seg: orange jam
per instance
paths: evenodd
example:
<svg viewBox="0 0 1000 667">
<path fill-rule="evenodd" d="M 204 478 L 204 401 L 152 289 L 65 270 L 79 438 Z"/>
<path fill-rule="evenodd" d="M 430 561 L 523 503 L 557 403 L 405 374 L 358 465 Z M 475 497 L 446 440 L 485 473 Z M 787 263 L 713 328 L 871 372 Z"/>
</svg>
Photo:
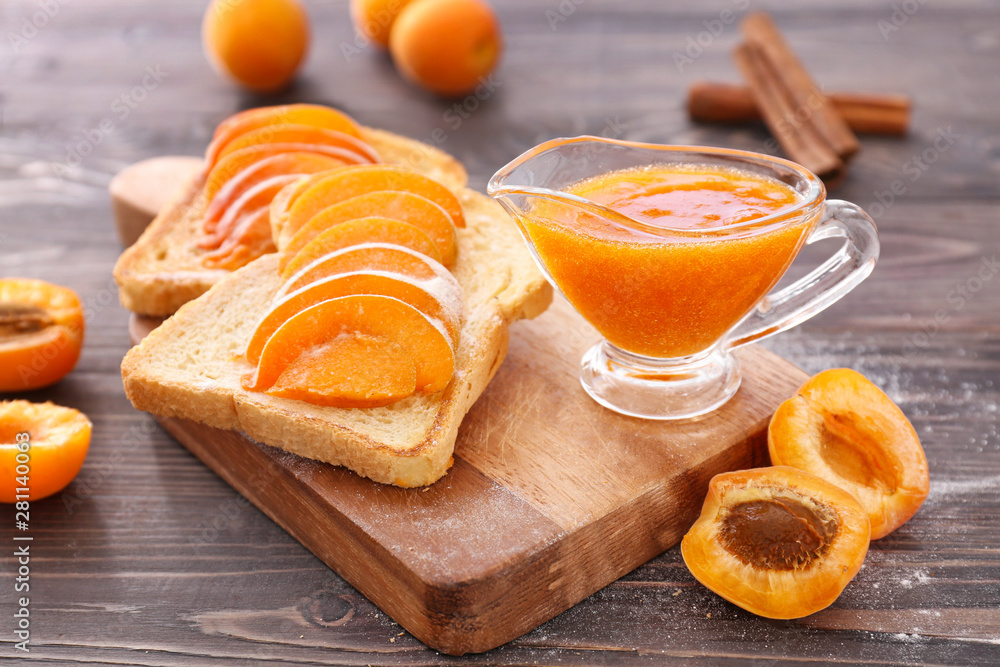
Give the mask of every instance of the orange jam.
<svg viewBox="0 0 1000 667">
<path fill-rule="evenodd" d="M 573 184 L 565 190 L 628 217 L 618 219 L 555 200 L 536 200 L 529 213 L 519 221 L 551 276 L 569 301 L 609 342 L 626 351 L 656 358 L 674 358 L 699 353 L 711 347 L 744 316 L 771 289 L 791 263 L 816 219 L 793 210 L 803 199 L 792 187 L 770 177 L 723 167 L 668 164 L 611 172 Z M 754 226 L 753 220 L 776 213 L 778 217 Z"/>
</svg>

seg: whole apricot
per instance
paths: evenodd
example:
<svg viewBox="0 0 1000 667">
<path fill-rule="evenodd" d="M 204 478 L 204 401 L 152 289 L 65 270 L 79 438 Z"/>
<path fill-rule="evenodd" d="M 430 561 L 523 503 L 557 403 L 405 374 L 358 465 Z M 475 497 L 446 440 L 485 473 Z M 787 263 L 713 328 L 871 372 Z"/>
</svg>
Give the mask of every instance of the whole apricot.
<svg viewBox="0 0 1000 667">
<path fill-rule="evenodd" d="M 0 393 L 37 389 L 53 384 L 69 373 L 77 363 L 83 343 L 84 329 L 84 317 L 81 302 L 72 289 L 33 279 L 7 278 L 0 280 Z"/>
<path fill-rule="evenodd" d="M 204 47 L 209 60 L 216 69 L 250 90 L 263 93 L 273 92 L 286 86 L 295 75 L 308 49 L 310 38 L 309 18 L 305 10 L 298 0 L 212 0 L 205 14 L 202 28 Z"/>
<path fill-rule="evenodd" d="M 496 67 L 502 52 L 502 40 L 500 26 L 493 9 L 482 0 L 417 0 L 405 6 L 397 18 L 391 32 L 389 45 L 394 62 L 406 78 L 442 96 L 459 96 L 471 91 Z"/>
<path fill-rule="evenodd" d="M 808 380 L 793 397 L 778 407 L 768 429 L 769 452 L 772 464 L 793 466 L 821 477 L 853 494 L 869 514 L 873 539 L 884 537 L 910 519 L 923 503 L 929 491 L 929 472 L 926 457 L 915 430 L 900 408 L 880 389 L 861 374 L 849 369 L 832 369 L 820 373 Z"/>
<path fill-rule="evenodd" d="M 89 448 L 92 426 L 88 418 L 77 410 L 48 403 L 37 404 L 22 400 L 0 402 L 0 502 L 11 503 L 24 500 L 33 501 L 47 497 L 65 488 L 76 476 L 81 468 Z"/>
<path fill-rule="evenodd" d="M 351 0 L 350 11 L 353 22 L 357 31 L 365 36 L 381 47 L 388 47 L 390 39 L 390 33 L 396 19 L 403 8 L 414 0 Z"/>
<path fill-rule="evenodd" d="M 719 474 L 713 478 L 700 516 L 682 540 L 681 549 L 685 564 L 698 581 L 725 599 L 757 615 L 779 619 L 800 618 L 825 608 L 835 600 L 860 569 L 868 549 L 870 530 L 867 514 L 852 495 L 820 478 L 795 468 L 778 466 Z"/>
</svg>

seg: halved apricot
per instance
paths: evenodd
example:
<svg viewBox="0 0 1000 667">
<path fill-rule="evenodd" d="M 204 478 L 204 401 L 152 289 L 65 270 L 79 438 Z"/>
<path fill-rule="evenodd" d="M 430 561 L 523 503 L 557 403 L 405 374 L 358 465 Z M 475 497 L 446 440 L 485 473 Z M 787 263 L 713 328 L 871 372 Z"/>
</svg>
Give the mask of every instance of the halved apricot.
<svg viewBox="0 0 1000 667">
<path fill-rule="evenodd" d="M 777 466 L 719 474 L 710 481 L 708 493 L 700 516 L 682 540 L 681 549 L 685 564 L 698 581 L 725 599 L 757 615 L 779 619 L 799 618 L 823 609 L 834 601 L 860 569 L 868 549 L 870 530 L 867 514 L 851 494 L 820 478 L 795 468 Z"/>
<path fill-rule="evenodd" d="M 432 394 L 445 388 L 454 373 L 454 352 L 443 326 L 412 306 L 392 297 L 377 295 L 353 295 L 327 300 L 305 309 L 284 322 L 267 341 L 262 350 L 256 370 L 243 379 L 244 389 L 261 391 L 271 388 L 285 370 L 304 353 L 334 340 L 339 336 L 356 333 L 388 340 L 400 346 L 413 361 L 416 372 L 416 391 Z M 396 370 L 390 367 L 380 369 L 381 373 L 391 374 Z"/>
<path fill-rule="evenodd" d="M 73 290 L 40 280 L 12 278 L 0 279 L 0 393 L 36 389 L 53 384 L 69 373 L 77 363 L 83 343 L 84 329 L 84 316 L 81 302 Z"/>
<path fill-rule="evenodd" d="M 202 258 L 203 264 L 209 267 L 234 271 L 262 255 L 275 252 L 276 248 L 272 240 L 268 208 L 264 207 L 243 214 L 218 248 L 207 253 Z"/>
<path fill-rule="evenodd" d="M 449 281 L 438 279 L 418 281 L 404 275 L 373 271 L 369 272 L 355 272 L 331 276 L 309 284 L 277 300 L 259 322 L 246 348 L 245 355 L 248 361 L 255 364 L 259 361 L 262 349 L 272 334 L 286 321 L 299 312 L 320 302 L 335 298 L 357 294 L 371 294 L 393 297 L 410 305 L 442 324 L 452 345 L 457 344 L 462 308 L 462 295 L 460 285 L 453 279 Z"/>
<path fill-rule="evenodd" d="M 250 164 L 244 168 L 221 187 L 209 201 L 204 217 L 206 234 L 214 231 L 214 224 L 223 216 L 225 212 L 242 194 L 255 185 L 272 177 L 286 175 L 305 175 L 329 170 L 344 165 L 343 161 L 317 153 L 296 151 L 275 154 Z"/>
<path fill-rule="evenodd" d="M 823 478 L 853 494 L 865 509 L 871 521 L 872 540 L 884 537 L 910 519 L 921 506 L 929 491 L 929 472 L 926 457 L 915 430 L 904 414 L 885 393 L 859 373 L 849 369 L 833 369 L 819 373 L 804 384 L 796 395 L 779 406 L 769 426 L 768 441 L 772 463 L 801 469 Z"/>
<path fill-rule="evenodd" d="M 48 403 L 33 403 L 24 400 L 0 401 L 0 502 L 35 501 L 59 492 L 76 477 L 86 457 L 90 442 L 92 426 L 87 417 L 77 410 Z"/>
<path fill-rule="evenodd" d="M 274 176 L 251 187 L 230 206 L 216 225 L 213 233 L 203 238 L 198 244 L 201 248 L 210 249 L 219 247 L 233 231 L 239 222 L 249 215 L 253 215 L 262 209 L 269 212 L 270 203 L 276 194 L 287 185 L 300 177 L 293 175 Z M 270 235 L 270 228 L 268 224 L 268 232 Z"/>
<path fill-rule="evenodd" d="M 345 408 L 366 408 L 386 406 L 412 395 L 416 390 L 416 367 L 411 357 L 401 346 L 391 340 L 355 333 L 342 335 L 329 342 L 307 351 L 292 362 L 281 374 L 267 393 L 274 396 L 305 401 L 316 405 Z"/>
<path fill-rule="evenodd" d="M 442 258 L 437 246 L 431 238 L 421 229 L 408 223 L 384 218 L 371 217 L 354 220 L 338 224 L 324 231 L 310 241 L 292 257 L 286 252 L 281 252 L 282 277 L 286 279 L 306 265 L 318 258 L 340 249 L 366 243 L 386 243 L 401 246 L 425 255 L 440 263 Z"/>
<path fill-rule="evenodd" d="M 206 202 L 213 200 L 221 189 L 231 180 L 240 174 L 247 168 L 260 161 L 279 154 L 295 152 L 306 152 L 325 156 L 335 161 L 331 169 L 340 166 L 348 166 L 349 164 L 342 149 L 327 146 L 289 143 L 277 143 L 250 147 L 229 154 L 208 171 L 205 181 L 204 190 L 204 197 Z"/>
<path fill-rule="evenodd" d="M 314 179 L 311 186 L 292 200 L 285 224 L 286 232 L 293 234 L 323 209 L 350 198 L 376 191 L 397 190 L 418 194 L 438 204 L 448 212 L 457 228 L 465 226 L 461 205 L 456 195 L 444 185 L 424 175 L 405 167 L 390 165 L 361 165 L 334 171 L 321 178 Z"/>
<path fill-rule="evenodd" d="M 424 197 L 408 192 L 387 190 L 369 193 L 348 199 L 322 210 L 300 228 L 282 249 L 282 267 L 302 248 L 320 233 L 333 226 L 356 218 L 375 217 L 395 219 L 417 226 L 432 239 L 440 254 L 437 259 L 447 266 L 453 264 L 457 253 L 457 247 L 454 224 L 446 211 L 438 204 Z M 389 241 L 383 238 L 376 239 L 372 241 Z"/>
<path fill-rule="evenodd" d="M 280 298 L 312 282 L 337 274 L 364 271 L 380 271 L 399 274 L 421 280 L 440 278 L 445 279 L 452 274 L 442 265 L 428 256 L 398 245 L 382 243 L 365 243 L 334 251 L 313 260 L 290 274 L 276 296 Z"/>
<path fill-rule="evenodd" d="M 237 113 L 226 118 L 217 126 L 211 143 L 206 151 L 206 160 L 210 166 L 217 161 L 219 152 L 235 138 L 253 130 L 270 125 L 292 123 L 324 128 L 345 133 L 361 139 L 360 127 L 348 115 L 329 107 L 310 104 L 292 104 L 286 105 L 254 108 Z"/>
<path fill-rule="evenodd" d="M 373 148 L 361 140 L 343 132 L 299 124 L 280 124 L 266 126 L 247 132 L 235 138 L 219 151 L 218 160 L 234 152 L 261 145 L 289 143 L 327 146 L 342 149 L 352 156 L 351 162 L 359 164 L 368 164 L 380 162 L 380 158 Z"/>
</svg>

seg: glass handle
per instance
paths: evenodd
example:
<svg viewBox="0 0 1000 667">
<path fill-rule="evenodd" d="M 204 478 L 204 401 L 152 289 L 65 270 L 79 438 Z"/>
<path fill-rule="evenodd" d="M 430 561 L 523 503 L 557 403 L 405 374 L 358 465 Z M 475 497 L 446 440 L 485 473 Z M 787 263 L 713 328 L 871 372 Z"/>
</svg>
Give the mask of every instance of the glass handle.
<svg viewBox="0 0 1000 667">
<path fill-rule="evenodd" d="M 877 229 L 874 222 L 860 207 L 842 200 L 828 200 L 821 220 L 805 242 L 810 244 L 823 239 L 842 238 L 846 241 L 835 254 L 803 278 L 780 290 L 769 294 L 727 336 L 723 344 L 724 348 L 731 349 L 794 327 L 841 299 L 872 272 L 879 255 L 879 242 Z"/>
</svg>

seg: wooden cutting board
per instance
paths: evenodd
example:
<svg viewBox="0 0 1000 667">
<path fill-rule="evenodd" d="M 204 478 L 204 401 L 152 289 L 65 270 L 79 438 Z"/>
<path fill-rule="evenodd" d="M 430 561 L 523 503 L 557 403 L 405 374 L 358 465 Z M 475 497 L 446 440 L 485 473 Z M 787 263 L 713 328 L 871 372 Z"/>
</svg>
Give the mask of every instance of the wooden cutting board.
<svg viewBox="0 0 1000 667">
<path fill-rule="evenodd" d="M 775 408 L 807 378 L 801 370 L 766 350 L 751 346 L 739 354 L 745 377 L 740 391 L 724 408 L 699 421 L 680 423 L 651 422 L 622 416 L 600 407 L 585 394 L 577 380 L 579 358 L 597 336 L 563 301 L 559 300 L 541 318 L 513 325 L 508 356 L 492 382 L 464 420 L 457 441 L 454 466 L 442 480 L 424 489 L 404 489 L 377 484 L 343 469 L 307 460 L 254 442 L 241 435 L 178 419 L 161 419 L 161 424 L 196 456 L 411 633 L 431 647 L 450 654 L 485 651 L 525 633 L 677 543 L 699 513 L 709 479 L 718 472 L 767 464 L 766 426 Z M 159 321 L 136 318 L 131 326 L 136 341 Z"/>
<path fill-rule="evenodd" d="M 806 380 L 804 372 L 763 348 L 748 346 L 739 352 L 744 381 L 737 395 L 721 409 L 701 420 L 676 423 L 646 421 L 622 416 L 600 407 L 585 394 L 578 382 L 579 358 L 599 336 L 563 300 L 558 300 L 537 320 L 513 324 L 508 355 L 491 384 L 466 416 L 458 435 L 454 465 L 444 479 L 425 489 L 404 489 L 377 484 L 343 469 L 304 459 L 252 441 L 239 434 L 176 419 L 160 419 L 160 423 L 195 455 L 412 634 L 435 649 L 452 654 L 485 651 L 524 634 L 677 543 L 698 514 L 711 477 L 719 472 L 767 464 L 766 427 L 773 410 Z M 134 343 L 159 324 L 159 320 L 133 317 L 129 329 Z M 132 209 L 152 216 L 157 208 L 130 187 Z M 137 183 L 147 182 L 141 164 L 131 168 Z M 160 190 L 168 187 L 164 173 L 157 174 Z M 177 179 L 190 176 L 178 166 Z"/>
</svg>

